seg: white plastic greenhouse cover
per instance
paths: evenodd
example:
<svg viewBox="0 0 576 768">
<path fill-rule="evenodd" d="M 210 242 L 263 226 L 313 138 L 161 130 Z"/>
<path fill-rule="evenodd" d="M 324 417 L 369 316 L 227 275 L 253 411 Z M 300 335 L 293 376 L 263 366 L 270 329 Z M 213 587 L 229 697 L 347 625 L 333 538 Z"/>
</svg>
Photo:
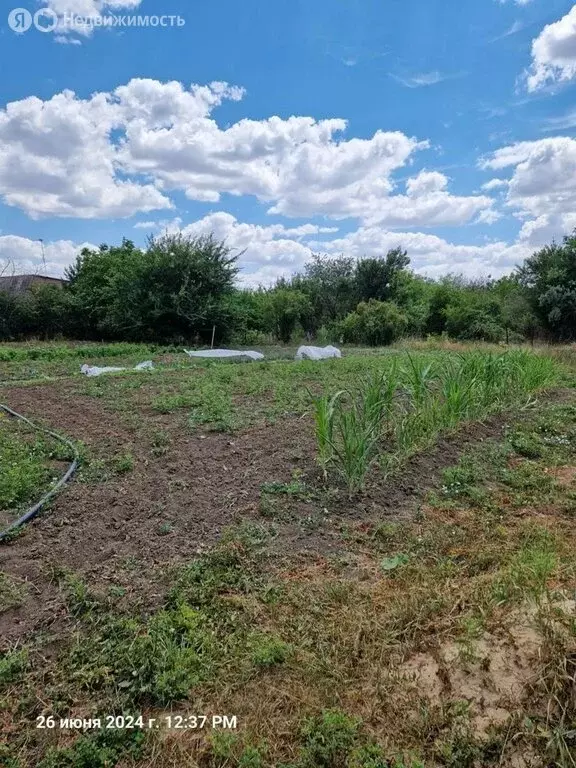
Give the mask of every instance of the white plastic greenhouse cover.
<svg viewBox="0 0 576 768">
<path fill-rule="evenodd" d="M 99 376 L 102 374 L 113 372 L 118 372 L 128 370 L 123 367 L 105 367 L 89 366 L 85 364 L 81 366 L 81 373 L 82 373 L 90 377 Z M 153 369 L 153 361 L 145 361 L 135 366 L 134 370 L 148 370 Z"/>
<path fill-rule="evenodd" d="M 211 350 L 191 351 L 185 350 L 186 354 L 191 357 L 206 358 L 248 358 L 252 360 L 260 360 L 264 359 L 264 354 L 254 351 L 241 351 L 222 349 L 209 349 Z"/>
<path fill-rule="evenodd" d="M 297 360 L 307 359 L 312 360 L 319 360 L 333 358 L 338 358 L 342 357 L 340 349 L 330 345 L 325 347 L 302 346 L 297 350 L 295 358 Z"/>
</svg>

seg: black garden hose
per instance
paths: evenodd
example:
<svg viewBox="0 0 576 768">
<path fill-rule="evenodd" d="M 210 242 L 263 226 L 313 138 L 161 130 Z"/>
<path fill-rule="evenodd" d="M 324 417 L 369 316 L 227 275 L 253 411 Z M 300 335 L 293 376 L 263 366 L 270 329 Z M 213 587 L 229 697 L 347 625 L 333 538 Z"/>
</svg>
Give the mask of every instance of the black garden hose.
<svg viewBox="0 0 576 768">
<path fill-rule="evenodd" d="M 61 442 L 72 450 L 74 458 L 68 469 L 55 486 L 19 518 L 6 529 L 0 532 L 0 541 L 10 537 L 11 533 L 34 518 L 42 509 L 48 501 L 52 499 L 59 491 L 71 478 L 77 469 L 79 462 L 79 455 L 76 447 L 71 441 L 60 435 L 47 429 L 38 426 L 28 419 L 7 406 L 0 403 L 0 410 L 4 411 L 10 415 L 22 421 L 27 424 L 35 430 L 43 433 Z"/>
</svg>

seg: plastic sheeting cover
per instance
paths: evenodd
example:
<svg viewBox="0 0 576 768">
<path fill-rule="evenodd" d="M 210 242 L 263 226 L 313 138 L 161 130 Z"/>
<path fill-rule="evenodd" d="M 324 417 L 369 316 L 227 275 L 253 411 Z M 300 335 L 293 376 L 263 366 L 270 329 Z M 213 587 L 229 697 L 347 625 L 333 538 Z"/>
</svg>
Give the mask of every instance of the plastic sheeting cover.
<svg viewBox="0 0 576 768">
<path fill-rule="evenodd" d="M 241 351 L 222 349 L 211 349 L 209 350 L 191 351 L 185 350 L 186 354 L 191 357 L 206 358 L 248 358 L 252 360 L 260 360 L 264 359 L 264 354 L 254 351 Z"/>
<path fill-rule="evenodd" d="M 296 353 L 295 360 L 301 360 L 305 359 L 314 360 L 319 360 L 333 358 L 341 358 L 341 352 L 338 348 L 329 345 L 325 347 L 303 346 L 299 347 Z"/>
<path fill-rule="evenodd" d="M 91 377 L 98 376 L 107 373 L 124 371 L 128 369 L 124 367 L 105 367 L 89 366 L 85 364 L 81 366 L 81 373 Z M 150 361 L 145 361 L 135 366 L 133 370 L 148 370 L 153 369 L 153 362 L 149 360 Z"/>
</svg>

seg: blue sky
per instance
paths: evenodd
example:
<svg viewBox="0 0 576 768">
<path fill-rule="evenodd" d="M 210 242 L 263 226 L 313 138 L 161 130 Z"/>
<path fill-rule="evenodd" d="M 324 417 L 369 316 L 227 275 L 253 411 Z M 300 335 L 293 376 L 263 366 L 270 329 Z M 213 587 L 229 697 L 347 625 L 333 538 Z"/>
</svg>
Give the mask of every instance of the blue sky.
<svg viewBox="0 0 576 768">
<path fill-rule="evenodd" d="M 245 284 L 268 283 L 301 267 L 312 252 L 376 255 L 399 244 L 407 248 L 415 269 L 435 276 L 450 271 L 473 275 L 506 273 L 536 248 L 576 227 L 576 6 L 563 0 L 473 0 L 340 0 L 215 2 L 194 4 L 180 0 L 50 0 L 40 3 L 24 0 L 17 6 L 33 13 L 47 7 L 40 20 L 57 26 L 47 33 L 33 27 L 19 34 L 9 27 L 10 3 L 0 22 L 0 258 L 22 271 L 42 269 L 42 238 L 47 272 L 59 275 L 84 243 L 117 242 L 124 236 L 143 244 L 147 235 L 181 228 L 192 234 L 211 231 L 241 251 Z M 184 25 L 84 28 L 69 25 L 69 16 L 180 16 Z"/>
</svg>

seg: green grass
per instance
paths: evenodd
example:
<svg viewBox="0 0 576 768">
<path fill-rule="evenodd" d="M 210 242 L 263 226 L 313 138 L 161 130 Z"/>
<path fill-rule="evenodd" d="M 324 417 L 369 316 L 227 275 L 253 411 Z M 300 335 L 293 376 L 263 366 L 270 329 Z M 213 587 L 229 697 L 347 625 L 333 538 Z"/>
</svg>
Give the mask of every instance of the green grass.
<svg viewBox="0 0 576 768">
<path fill-rule="evenodd" d="M 143 752 L 144 733 L 137 730 L 108 730 L 79 737 L 71 747 L 61 748 L 50 748 L 45 756 L 38 764 L 37 768 L 109 768 L 118 764 L 121 759 L 138 758 Z"/>
<path fill-rule="evenodd" d="M 61 458 L 62 450 L 55 441 L 48 441 L 38 438 L 36 433 L 31 431 L 28 427 L 24 427 L 16 420 L 0 414 L 0 510 L 17 510 L 48 490 L 52 482 L 58 476 L 58 471 L 51 470 L 48 463 L 51 458 Z"/>
<path fill-rule="evenodd" d="M 104 409 L 119 413 L 124 419 L 150 406 L 159 414 L 184 413 L 191 429 L 234 431 L 263 421 L 274 422 L 282 418 L 312 412 L 311 398 L 344 390 L 356 389 L 360 381 L 383 377 L 393 382 L 399 374 L 395 369 L 402 365 L 403 387 L 418 400 L 437 390 L 435 384 L 439 370 L 447 369 L 459 355 L 440 349 L 411 353 L 410 357 L 400 350 L 391 348 L 371 350 L 344 349 L 344 358 L 337 360 L 296 362 L 292 359 L 294 348 L 265 349 L 268 359 L 260 364 L 191 360 L 178 350 L 155 349 L 140 345 L 85 345 L 67 348 L 51 347 L 45 351 L 46 359 L 29 360 L 15 347 L 22 360 L 0 363 L 0 380 L 11 381 L 23 379 L 33 383 L 46 378 L 71 377 L 70 393 L 97 398 Z M 451 382 L 447 381 L 443 395 L 448 412 L 432 416 L 428 428 L 417 425 L 407 414 L 398 438 L 408 444 L 435 430 L 436 421 L 441 417 L 445 422 L 467 416 L 473 417 L 474 390 L 467 393 L 458 380 Z M 132 366 L 146 358 L 155 360 L 156 370 L 145 374 L 129 371 L 92 380 L 80 375 L 80 362 Z M 466 353 L 467 360 L 486 360 L 485 352 Z M 528 356 L 545 367 L 552 365 L 545 356 Z M 538 375 L 534 361 L 531 375 Z M 87 355 L 78 355 L 78 349 L 84 349 Z M 471 370 L 467 379 L 473 379 L 475 372 Z M 432 409 L 429 402 L 428 417 Z"/>
<path fill-rule="evenodd" d="M 190 412 L 191 424 L 229 424 L 231 428 L 241 428 L 263 420 L 274 421 L 281 417 L 299 415 L 310 411 L 310 393 L 318 392 L 327 384 L 349 386 L 361 377 L 386 366 L 393 353 L 388 356 L 355 357 L 324 361 L 320 364 L 313 362 L 276 361 L 242 365 L 216 364 L 209 366 L 195 366 L 186 378 L 181 372 L 165 373 L 162 393 L 152 399 L 152 407 L 160 413 L 168 413 L 184 409 Z M 153 382 L 158 387 L 159 381 L 157 376 Z"/>
<path fill-rule="evenodd" d="M 87 358 L 94 359 L 120 357 L 137 354 L 148 354 L 160 351 L 164 348 L 157 345 L 139 344 L 121 342 L 104 344 L 92 343 L 67 344 L 51 343 L 0 344 L 0 362 L 19 361 L 50 361 L 71 358 L 82 359 Z"/>
<path fill-rule="evenodd" d="M 187 764 L 194 768 L 413 768 L 505 765 L 513 750 L 533 751 L 541 764 L 573 768 L 576 752 L 573 730 L 574 619 L 560 609 L 576 578 L 575 491 L 559 471 L 576 465 L 576 406 L 541 404 L 512 418 L 505 439 L 473 445 L 455 466 L 449 467 L 414 519 L 396 521 L 368 502 L 362 513 L 331 520 L 329 491 L 301 470 L 286 482 L 271 478 L 259 488 L 264 524 L 247 523 L 228 532 L 210 549 L 184 563 L 149 566 L 154 599 L 137 594 L 140 561 L 132 557 L 111 579 L 56 569 L 51 573 L 59 624 L 0 655 L 0 711 L 9 733 L 9 745 L 0 749 L 0 760 L 10 766 L 164 768 Z M 505 364 L 477 352 L 459 357 L 441 350 L 405 358 L 398 351 L 317 364 L 211 365 L 161 369 L 151 377 L 116 377 L 98 381 L 99 404 L 123 417 L 172 396 L 167 410 L 194 429 L 231 428 L 315 411 L 309 393 L 346 392 L 333 403 L 377 435 L 376 451 L 368 454 L 377 482 L 389 482 L 376 468 L 385 445 L 404 456 L 464 420 L 528 402 L 532 389 L 550 380 L 554 371 L 548 363 L 514 355 Z M 446 676 L 454 666 L 470 677 L 483 663 L 481 640 L 518 637 L 515 615 L 526 610 L 543 640 L 540 654 L 533 662 L 531 682 L 506 725 L 480 737 L 473 725 L 474 702 L 463 702 L 445 686 L 437 704 L 425 698 L 425 686 L 411 685 L 398 675 L 403 664 L 417 655 L 439 654 L 447 643 L 460 651 L 452 665 L 441 666 Z M 173 733 L 129 732 L 46 733 L 33 728 L 36 715 L 166 712 L 237 714 L 240 725 L 236 732 Z M 171 445 L 172 422 L 158 407 L 154 417 L 133 433 L 155 466 Z M 285 529 L 306 530 L 325 528 L 335 551 L 321 557 L 309 551 L 294 555 L 281 548 Z M 110 478 L 133 469 L 142 455 L 128 442 L 84 469 Z M 0 574 L 0 612 L 21 605 L 32 586 Z M 345 444 L 346 420 L 325 431 L 327 470 Z M 158 533 L 179 536 L 178 518 L 170 513 Z M 301 419 L 302 430 L 314 425 Z"/>
<path fill-rule="evenodd" d="M 8 757 L 31 749 L 39 766 L 106 766 L 122 759 L 128 765 L 221 765 L 305 768 L 423 768 L 428 765 L 453 766 L 496 765 L 507 744 L 506 728 L 484 741 L 474 734 L 468 705 L 447 699 L 441 708 L 431 708 L 392 675 L 399 656 L 408 656 L 438 639 L 454 638 L 462 647 L 459 664 L 481 664 L 473 645 L 489 628 L 503 626 L 514 608 L 537 599 L 546 633 L 556 626 L 545 616 L 561 583 L 570 584 L 576 567 L 573 543 L 531 521 L 496 525 L 490 516 L 488 498 L 506 488 L 505 473 L 521 435 L 537 435 L 543 457 L 533 468 L 533 475 L 576 459 L 576 442 L 545 443 L 561 427 L 570 436 L 576 427 L 576 412 L 561 406 L 535 415 L 510 433 L 503 448 L 487 444 L 472 450 L 447 476 L 461 476 L 463 486 L 471 488 L 488 480 L 491 488 L 481 510 L 473 501 L 469 508 L 477 517 L 442 519 L 442 505 L 417 525 L 384 523 L 358 540 L 359 550 L 383 568 L 375 579 L 356 579 L 330 572 L 285 581 L 269 571 L 267 529 L 252 524 L 228 533 L 219 545 L 188 565 L 171 572 L 172 585 L 161 606 L 149 615 L 115 608 L 116 598 L 97 594 L 73 573 L 57 575 L 69 611 L 77 623 L 75 633 L 46 671 L 43 655 L 21 649 L 8 654 L 0 665 L 0 682 L 18 701 L 31 695 L 40 680 L 50 681 L 42 690 L 43 706 L 64 717 L 76 701 L 87 701 L 100 712 L 135 712 L 181 703 L 176 711 L 190 711 L 199 699 L 214 711 L 224 707 L 242 719 L 239 733 L 207 733 L 201 752 L 194 752 L 196 741 L 177 742 L 179 752 L 162 753 L 169 747 L 151 732 L 77 734 L 72 744 L 44 746 L 20 740 Z M 568 725 L 569 699 L 559 687 L 562 674 L 572 674 L 560 637 L 550 635 L 550 646 L 543 649 L 542 690 L 527 700 L 516 731 L 538 754 L 563 768 L 569 768 L 573 748 Z M 272 497 L 295 498 L 302 490 L 295 484 L 269 483 L 266 490 Z M 560 703 L 558 714 L 546 715 L 551 688 Z M 519 490 L 530 498 L 531 487 Z"/>
<path fill-rule="evenodd" d="M 16 649 L 0 655 L 0 685 L 6 685 L 20 681 L 26 669 L 28 662 L 28 653 L 26 649 Z"/>
</svg>

